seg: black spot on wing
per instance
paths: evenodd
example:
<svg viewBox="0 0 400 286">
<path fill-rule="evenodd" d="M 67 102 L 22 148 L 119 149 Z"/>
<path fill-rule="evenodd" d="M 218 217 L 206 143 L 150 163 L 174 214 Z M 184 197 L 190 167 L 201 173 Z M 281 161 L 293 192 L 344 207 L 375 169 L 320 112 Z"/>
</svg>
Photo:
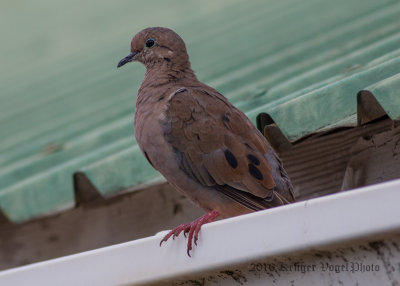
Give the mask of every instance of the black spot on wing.
<svg viewBox="0 0 400 286">
<path fill-rule="evenodd" d="M 227 161 L 232 168 L 236 168 L 238 165 L 237 159 L 236 158 L 232 152 L 228 149 L 227 148 L 224 152 L 225 157 Z"/>
<path fill-rule="evenodd" d="M 227 113 L 223 115 L 222 116 L 221 118 L 223 122 L 230 122 L 230 117 L 228 113 Z"/>
<path fill-rule="evenodd" d="M 252 164 L 248 164 L 249 171 L 252 176 L 258 180 L 263 180 L 263 176 L 262 174 L 257 167 L 256 167 Z"/>
<path fill-rule="evenodd" d="M 251 154 L 247 154 L 247 157 L 249 161 L 255 165 L 258 165 L 256 166 L 260 165 L 260 163 L 259 159 L 255 156 Z"/>
</svg>

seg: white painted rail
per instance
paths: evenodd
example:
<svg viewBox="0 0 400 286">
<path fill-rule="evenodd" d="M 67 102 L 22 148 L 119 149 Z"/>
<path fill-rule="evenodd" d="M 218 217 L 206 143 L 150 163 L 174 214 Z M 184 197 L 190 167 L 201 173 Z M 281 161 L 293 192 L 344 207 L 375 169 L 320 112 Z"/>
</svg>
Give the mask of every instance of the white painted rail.
<svg viewBox="0 0 400 286">
<path fill-rule="evenodd" d="M 326 280 L 339 279 L 347 285 L 346 281 L 364 282 L 359 285 L 373 285 L 378 282 L 389 283 L 400 279 L 400 269 L 394 269 L 392 275 L 388 275 L 387 267 L 398 264 L 400 250 L 396 245 L 399 240 L 400 224 L 400 180 L 397 180 L 324 197 L 301 202 L 286 206 L 215 222 L 204 226 L 200 235 L 199 244 L 192 252 L 192 259 L 186 255 L 186 242 L 183 236 L 159 246 L 163 233 L 150 237 L 112 246 L 33 264 L 0 272 L 0 286 L 35 285 L 132 285 L 170 281 L 181 281 L 182 285 L 189 276 L 204 281 L 203 285 L 233 285 L 237 284 L 264 285 L 269 282 L 279 285 L 287 285 L 291 281 L 296 281 L 297 285 L 326 285 Z M 362 247 L 348 251 L 354 246 L 383 235 L 389 239 L 390 245 L 379 250 L 373 255 Z M 316 250 L 341 244 L 347 245 L 342 252 L 343 260 L 339 263 L 335 257 L 328 259 L 322 254 L 314 254 Z M 355 263 L 374 263 L 377 267 L 372 271 L 354 272 Z M 397 251 L 397 256 L 382 258 L 384 251 Z M 330 262 L 340 266 L 326 269 L 324 277 L 324 262 L 328 268 Z M 370 244 L 371 249 L 376 249 L 380 244 Z M 283 266 L 293 266 L 285 272 Z M 296 262 L 289 259 L 294 254 Z M 342 266 L 342 271 L 335 271 Z M 214 274 L 221 269 L 218 276 Z"/>
</svg>

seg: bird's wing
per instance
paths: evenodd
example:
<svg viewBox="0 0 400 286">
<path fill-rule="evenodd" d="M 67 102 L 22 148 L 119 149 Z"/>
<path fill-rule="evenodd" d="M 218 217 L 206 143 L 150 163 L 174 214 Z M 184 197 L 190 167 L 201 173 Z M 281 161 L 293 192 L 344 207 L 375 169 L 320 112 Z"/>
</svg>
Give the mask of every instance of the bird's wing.
<svg viewBox="0 0 400 286">
<path fill-rule="evenodd" d="M 280 199 L 279 195 L 274 196 L 275 183 L 271 173 L 271 169 L 265 157 L 268 148 L 262 136 L 243 113 L 230 104 L 222 95 L 201 89 L 180 88 L 169 96 L 164 113 L 163 121 L 165 138 L 174 148 L 180 168 L 190 177 L 205 186 L 213 186 L 220 191 L 234 200 L 255 210 L 272 207 L 264 202 Z"/>
</svg>

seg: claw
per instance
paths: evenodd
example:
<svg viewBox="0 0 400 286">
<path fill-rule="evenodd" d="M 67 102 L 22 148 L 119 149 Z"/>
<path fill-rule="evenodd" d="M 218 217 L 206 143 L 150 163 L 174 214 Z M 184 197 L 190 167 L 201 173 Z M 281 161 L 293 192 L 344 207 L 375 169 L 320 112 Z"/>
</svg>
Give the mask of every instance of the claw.
<svg viewBox="0 0 400 286">
<path fill-rule="evenodd" d="M 208 213 L 189 224 L 183 224 L 177 227 L 172 230 L 166 235 L 164 237 L 160 242 L 160 247 L 164 241 L 165 242 L 172 236 L 173 240 L 180 235 L 182 231 L 184 236 L 188 238 L 187 247 L 187 255 L 191 258 L 190 252 L 192 249 L 192 241 L 197 247 L 198 237 L 199 233 L 202 225 L 216 220 L 214 219 L 220 215 L 217 211 L 212 211 Z"/>
<path fill-rule="evenodd" d="M 161 247 L 162 243 L 166 241 L 167 240 L 162 239 L 160 242 L 159 246 Z"/>
</svg>

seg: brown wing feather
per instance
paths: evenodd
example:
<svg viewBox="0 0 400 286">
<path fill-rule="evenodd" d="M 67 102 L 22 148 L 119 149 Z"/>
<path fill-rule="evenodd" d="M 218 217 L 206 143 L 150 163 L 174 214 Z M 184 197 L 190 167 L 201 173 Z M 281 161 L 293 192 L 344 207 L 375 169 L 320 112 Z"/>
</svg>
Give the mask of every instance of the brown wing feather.
<svg viewBox="0 0 400 286">
<path fill-rule="evenodd" d="M 216 186 L 226 194 L 235 193 L 232 198 L 238 201 L 238 195 L 243 199 L 252 202 L 254 209 L 261 207 L 254 205 L 258 198 L 272 199 L 275 183 L 272 176 L 270 167 L 264 155 L 268 148 L 259 133 L 243 113 L 230 104 L 222 95 L 213 93 L 198 89 L 182 88 L 170 95 L 165 111 L 165 136 L 168 142 L 174 147 L 181 167 L 189 176 L 205 186 Z M 242 196 L 243 191 L 250 194 L 247 196 Z"/>
</svg>

